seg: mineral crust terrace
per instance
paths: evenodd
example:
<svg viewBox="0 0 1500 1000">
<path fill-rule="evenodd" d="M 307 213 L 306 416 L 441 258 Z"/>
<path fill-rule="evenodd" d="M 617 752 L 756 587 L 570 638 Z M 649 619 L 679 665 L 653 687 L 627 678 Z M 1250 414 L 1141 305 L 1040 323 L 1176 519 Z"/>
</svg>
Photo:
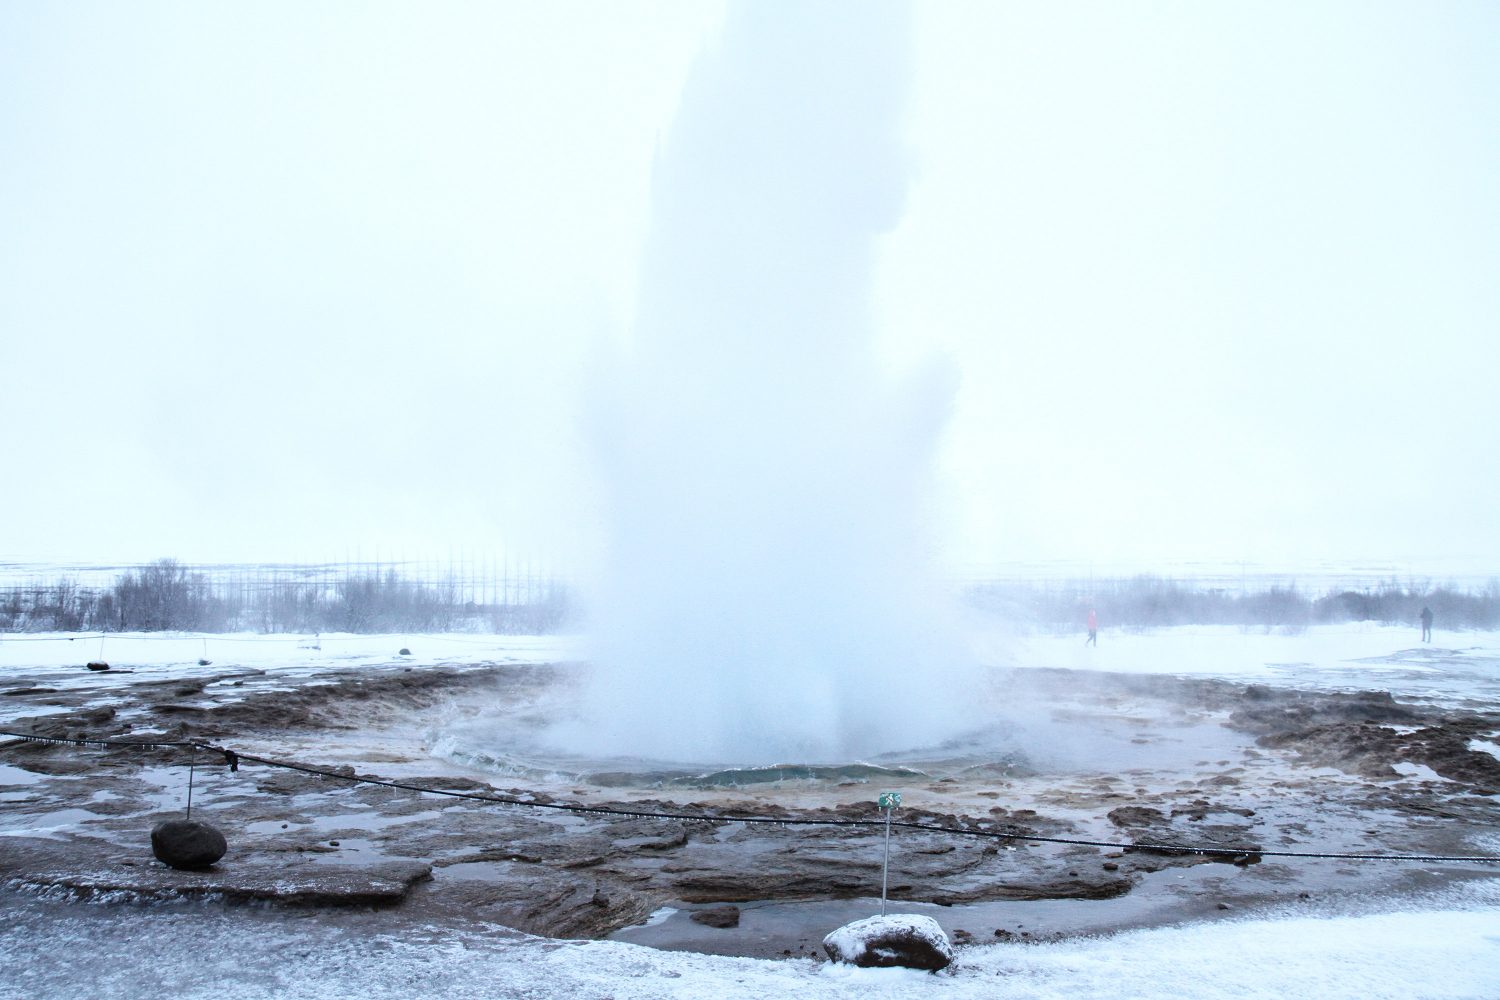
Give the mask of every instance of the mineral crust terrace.
<svg viewBox="0 0 1500 1000">
<path fill-rule="evenodd" d="M 1421 891 L 1441 882 L 1490 876 L 1481 866 L 1339 864 L 1060 845 L 1026 839 L 1030 836 L 1233 848 L 1451 854 L 1481 853 L 1473 835 L 1495 825 L 1500 759 L 1469 746 L 1500 728 L 1495 714 L 1403 703 L 1382 692 L 1317 694 L 1217 681 L 1099 674 L 1053 713 L 1082 727 L 1113 723 L 1166 745 L 1198 725 L 1219 727 L 1236 750 L 1179 767 L 1051 771 L 980 762 L 944 774 L 916 771 L 904 781 L 903 821 L 1015 833 L 1007 839 L 900 830 L 892 837 L 891 899 L 950 908 L 963 941 L 1099 930 L 1055 905 L 1036 916 L 1027 904 L 1110 900 L 1118 927 L 1239 912 L 1301 900 Z M 182 814 L 190 754 L 182 750 L 101 750 L 11 741 L 0 743 L 0 881 L 8 892 L 43 891 L 123 905 L 182 897 L 294 907 L 382 907 L 404 917 L 488 922 L 553 937 L 603 937 L 640 923 L 664 906 L 694 910 L 866 899 L 880 892 L 882 834 L 878 827 L 790 826 L 603 816 L 504 806 L 342 781 L 246 763 L 236 772 L 200 752 L 194 758 L 193 815 L 227 834 L 229 855 L 207 872 L 176 872 L 151 858 L 148 833 L 156 822 Z M 580 667 L 473 663 L 319 670 L 297 679 L 255 670 L 190 670 L 181 678 L 93 688 L 48 686 L 46 675 L 9 677 L 3 691 L 10 730 L 54 737 L 202 740 L 247 752 L 432 788 L 627 809 L 751 814 L 792 819 L 879 819 L 871 784 L 774 782 L 752 787 L 592 784 L 567 774 L 524 786 L 432 755 L 420 720 L 490 711 L 508 725 L 536 725 L 537 706 L 575 684 Z M 1044 700 L 1078 673 L 1031 670 L 996 676 L 997 685 Z M 815 953 L 815 936 L 801 933 L 722 949 L 774 954 Z"/>
</svg>

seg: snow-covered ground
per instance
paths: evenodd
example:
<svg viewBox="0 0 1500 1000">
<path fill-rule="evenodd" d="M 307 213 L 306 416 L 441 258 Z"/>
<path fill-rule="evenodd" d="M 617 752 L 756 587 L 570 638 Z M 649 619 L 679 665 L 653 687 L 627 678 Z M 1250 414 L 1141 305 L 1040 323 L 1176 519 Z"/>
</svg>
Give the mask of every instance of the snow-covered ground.
<svg viewBox="0 0 1500 1000">
<path fill-rule="evenodd" d="M 1244 681 L 1364 684 L 1399 672 L 1460 673 L 1464 679 L 1484 679 L 1489 674 L 1463 668 L 1457 657 L 1477 663 L 1500 656 L 1500 631 L 1436 632 L 1432 643 L 1422 644 L 1415 628 L 1364 623 L 1312 626 L 1297 630 L 1227 626 L 1187 626 L 1153 629 L 1101 629 L 1098 647 L 1084 645 L 1084 632 L 1058 634 L 993 627 L 977 619 L 969 630 L 972 648 L 983 662 L 998 665 L 1209 676 Z M 0 635 L 0 677 L 13 668 L 62 668 L 71 674 L 89 660 L 103 659 L 115 668 L 147 673 L 196 669 L 199 658 L 210 659 L 216 668 L 234 666 L 270 670 L 322 669 L 401 661 L 416 664 L 477 661 L 534 663 L 579 659 L 587 649 L 580 636 L 520 636 L 461 633 L 429 635 L 324 633 L 320 635 L 156 633 L 27 633 Z M 397 657 L 401 648 L 411 649 L 411 657 Z"/>
<path fill-rule="evenodd" d="M 88 997 L 98 1000 L 152 996 L 222 1000 L 269 997 L 300 998 L 605 998 L 925 997 L 1057 1000 L 1084 998 L 1399 1000 L 1491 1000 L 1500 995 L 1500 913 L 1491 894 L 1441 900 L 1433 909 L 1328 917 L 1301 916 L 1154 929 L 1047 944 L 1004 944 L 962 949 L 950 972 L 935 974 L 906 970 L 862 970 L 804 960 L 764 961 L 661 951 L 613 942 L 558 942 L 502 931 L 456 930 L 450 926 L 389 929 L 379 913 L 288 916 L 267 910 L 180 905 L 118 910 L 124 918 L 108 918 L 109 907 L 12 898 L 0 905 L 0 998 Z"/>
<path fill-rule="evenodd" d="M 1500 654 L 1500 633 L 1487 631 L 1437 632 L 1432 643 L 1422 644 L 1417 629 L 1365 622 L 1353 622 L 1298 629 L 1203 625 L 1140 629 L 1101 629 L 1097 647 L 1085 645 L 1086 635 L 1081 629 L 1075 633 L 1026 632 L 974 629 L 976 646 L 982 657 L 997 663 L 1130 672 L 1164 672 L 1205 675 L 1239 680 L 1284 679 L 1289 668 L 1347 668 L 1404 652 L 1414 654 L 1462 650 Z"/>
<path fill-rule="evenodd" d="M 27 633 L 0 636 L 0 684 L 21 678 L 66 692 L 84 690 L 107 697 L 110 691 L 142 681 L 224 675 L 238 670 L 267 672 L 293 682 L 310 674 L 400 663 L 424 667 L 438 664 L 545 663 L 575 660 L 583 654 L 577 636 L 525 636 L 470 634 L 349 634 L 293 635 L 165 633 Z M 0 702 L 0 725 L 17 716 L 19 708 Z M 90 660 L 102 660 L 111 666 L 106 673 L 82 669 Z"/>
<path fill-rule="evenodd" d="M 546 662 L 577 657 L 580 643 L 576 637 L 495 635 L 468 633 L 438 634 L 375 634 L 325 633 L 318 635 L 261 634 L 255 633 L 210 634 L 169 632 L 127 633 L 20 633 L 0 635 L 0 674 L 12 667 L 79 667 L 89 660 L 102 659 L 115 668 L 142 671 L 195 667 L 200 658 L 210 659 L 215 667 L 238 666 L 260 669 L 319 668 L 393 662 L 404 647 L 412 654 L 398 659 L 415 664 L 484 660 L 496 662 Z"/>
<path fill-rule="evenodd" d="M 1367 689 L 1389 690 L 1394 695 L 1430 699 L 1440 703 L 1477 698 L 1500 700 L 1500 631 L 1435 631 L 1432 643 L 1422 643 L 1417 629 L 1371 623 L 1342 623 L 1294 630 L 1229 626 L 1186 626 L 1152 629 L 1100 629 L 1097 647 L 1085 645 L 1086 633 L 1021 632 L 976 624 L 971 630 L 972 647 L 983 662 L 999 666 L 1038 667 L 1130 673 L 1162 673 L 1320 690 Z"/>
</svg>

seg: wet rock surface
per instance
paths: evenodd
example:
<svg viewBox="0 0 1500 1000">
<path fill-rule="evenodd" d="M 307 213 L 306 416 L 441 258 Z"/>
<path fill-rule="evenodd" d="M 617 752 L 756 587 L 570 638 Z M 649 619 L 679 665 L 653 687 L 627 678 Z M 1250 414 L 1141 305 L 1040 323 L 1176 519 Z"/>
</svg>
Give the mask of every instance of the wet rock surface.
<svg viewBox="0 0 1500 1000">
<path fill-rule="evenodd" d="M 321 765 L 333 778 L 243 763 L 239 772 L 178 749 L 106 751 L 28 743 L 0 743 L 7 837 L 0 837 L 0 881 L 13 888 L 62 890 L 91 898 L 199 896 L 303 906 L 387 905 L 420 920 L 472 918 L 552 937 L 605 937 L 734 954 L 811 955 L 828 928 L 869 913 L 880 891 L 882 838 L 875 781 L 906 789 L 900 820 L 966 831 L 974 836 L 897 828 L 891 836 L 890 898 L 983 939 L 1027 940 L 1285 906 L 1298 900 L 1410 891 L 1493 873 L 1472 867 L 1382 868 L 1260 862 L 1252 855 L 1145 849 L 1143 843 L 1221 848 L 1479 854 L 1471 837 L 1495 825 L 1500 760 L 1469 745 L 1500 733 L 1500 717 L 1482 710 L 1440 709 L 1371 692 L 1319 694 L 1211 680 L 1034 670 L 996 680 L 1041 702 L 1061 724 L 1109 728 L 1144 757 L 1110 767 L 1061 766 L 1005 748 L 991 760 L 937 759 L 905 771 L 881 765 L 860 778 L 847 769 L 808 777 L 716 772 L 696 784 L 679 772 L 652 783 L 628 771 L 600 784 L 572 777 L 509 779 L 432 758 L 417 719 L 470 704 L 514 705 L 511 725 L 532 725 L 538 699 L 571 682 L 569 667 L 458 664 L 418 668 L 395 665 L 288 680 L 246 669 L 124 684 L 103 705 L 86 690 L 60 691 L 41 678 L 18 677 L 6 693 L 14 729 L 66 738 L 199 739 L 268 757 Z M 198 765 L 194 803 L 236 846 L 211 872 L 174 871 L 142 848 L 151 827 L 180 815 L 189 759 Z M 588 815 L 435 796 L 343 780 L 363 776 L 531 802 L 705 815 L 692 821 Z M 869 826 L 782 826 L 736 821 L 736 816 L 867 821 Z M 1035 837 L 1101 841 L 1117 848 L 1054 843 Z M 675 906 L 679 914 L 642 926 L 648 916 Z"/>
<path fill-rule="evenodd" d="M 102 843 L 68 844 L 30 838 L 8 838 L 0 855 L 0 882 L 11 888 L 60 889 L 84 899 L 128 897 L 139 901 L 213 897 L 243 902 L 267 902 L 312 906 L 390 905 L 400 902 L 418 882 L 430 878 L 431 866 L 409 862 L 384 862 L 360 868 L 339 869 L 307 864 L 221 864 L 211 869 L 179 870 Z"/>
</svg>

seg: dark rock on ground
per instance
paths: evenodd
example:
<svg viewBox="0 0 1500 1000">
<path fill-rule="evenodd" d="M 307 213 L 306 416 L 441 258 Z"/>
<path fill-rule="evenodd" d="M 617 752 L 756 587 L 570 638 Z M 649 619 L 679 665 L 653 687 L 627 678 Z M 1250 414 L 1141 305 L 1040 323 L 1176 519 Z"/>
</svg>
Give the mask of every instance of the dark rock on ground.
<svg viewBox="0 0 1500 1000">
<path fill-rule="evenodd" d="M 222 833 L 211 825 L 188 820 L 170 820 L 157 825 L 151 832 L 152 851 L 156 858 L 173 868 L 183 870 L 194 870 L 207 868 L 221 859 L 227 851 L 227 843 Z"/>
<path fill-rule="evenodd" d="M 741 912 L 738 906 L 726 905 L 693 912 L 690 916 L 691 921 L 707 926 L 718 928 L 733 928 L 739 925 Z"/>
<path fill-rule="evenodd" d="M 1160 811 L 1149 807 L 1135 806 L 1122 806 L 1108 812 L 1107 817 L 1114 825 L 1121 827 L 1149 827 L 1162 825 L 1167 821 L 1167 817 Z"/>
<path fill-rule="evenodd" d="M 685 827 L 675 834 L 661 839 L 644 842 L 638 845 L 638 849 L 654 851 L 665 851 L 684 846 L 688 841 L 688 833 Z"/>
<path fill-rule="evenodd" d="M 969 888 L 935 893 L 930 896 L 930 901 L 945 906 L 996 900 L 1030 901 L 1056 899 L 1111 899 L 1129 893 L 1134 886 L 1132 879 L 1117 876 L 1097 875 L 1064 876 L 1054 877 L 1040 872 L 1025 878 L 989 881 Z"/>
<path fill-rule="evenodd" d="M 606 883 L 591 877 L 541 866 L 527 866 L 524 879 L 491 880 L 439 877 L 446 898 L 470 916 L 498 923 L 527 933 L 564 938 L 599 938 L 621 927 L 642 922 L 663 902 L 658 895 L 637 893 L 621 885 Z"/>
<path fill-rule="evenodd" d="M 1249 704 L 1241 704 L 1230 715 L 1230 724 L 1241 730 L 1258 733 L 1282 733 L 1344 723 L 1385 723 L 1408 724 L 1422 720 L 1422 714 L 1415 707 L 1399 704 L 1388 691 L 1326 692 L 1277 691 L 1273 696 L 1262 696 Z"/>
</svg>

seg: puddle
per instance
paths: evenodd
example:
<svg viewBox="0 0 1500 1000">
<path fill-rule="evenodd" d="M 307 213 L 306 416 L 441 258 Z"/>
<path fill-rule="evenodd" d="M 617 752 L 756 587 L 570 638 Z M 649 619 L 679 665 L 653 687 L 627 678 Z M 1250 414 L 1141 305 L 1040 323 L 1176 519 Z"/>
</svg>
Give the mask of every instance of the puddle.
<svg viewBox="0 0 1500 1000">
<path fill-rule="evenodd" d="M 1056 936 L 1114 932 L 1122 928 L 1166 925 L 1192 919 L 1209 919 L 1234 912 L 1217 910 L 1215 888 L 1245 874 L 1228 865 L 1203 864 L 1184 869 L 1170 869 L 1142 875 L 1142 885 L 1127 895 L 1109 899 L 1007 900 L 950 906 L 901 900 L 887 901 L 887 912 L 926 915 L 936 920 L 950 936 L 962 939 L 961 929 L 976 943 L 993 943 L 998 940 L 1045 940 Z M 822 937 L 841 925 L 880 913 L 880 899 L 869 897 L 843 900 L 791 901 L 759 901 L 739 903 L 740 924 L 733 928 L 714 928 L 692 921 L 693 912 L 723 905 L 675 903 L 658 909 L 644 923 L 621 929 L 607 938 L 666 950 L 755 957 L 820 954 Z"/>
<path fill-rule="evenodd" d="M 67 705 L 18 705 L 10 707 L 14 710 L 6 712 L 0 712 L 0 720 L 9 726 L 14 724 L 13 720 L 57 714 L 72 711 L 72 707 Z"/>
<path fill-rule="evenodd" d="M 255 835 L 286 834 L 293 834 L 309 828 L 308 824 L 295 823 L 279 820 L 267 820 L 247 824 L 242 828 L 245 833 Z"/>
<path fill-rule="evenodd" d="M 1426 781 L 1434 781 L 1446 782 L 1450 780 L 1440 775 L 1428 766 L 1407 761 L 1403 761 L 1392 765 L 1393 770 L 1405 777 Z"/>
<path fill-rule="evenodd" d="M 367 865 L 386 860 L 388 856 L 379 851 L 370 840 L 355 838 L 334 838 L 339 841 L 336 847 L 327 840 L 321 840 L 317 842 L 319 846 L 331 848 L 328 852 L 319 852 L 310 856 L 319 864 Z"/>
<path fill-rule="evenodd" d="M 516 862 L 465 862 L 442 867 L 435 867 L 433 871 L 435 879 L 448 879 L 466 881 L 498 881 L 509 877 Z"/>
<path fill-rule="evenodd" d="M 38 774 L 12 765 L 0 763 L 0 786 L 20 786 L 31 785 L 46 779 L 47 776 Z"/>
<path fill-rule="evenodd" d="M 1485 752 L 1500 759 L 1500 745 L 1490 741 L 1474 739 L 1468 742 L 1467 746 L 1469 750 L 1474 751 Z"/>
<path fill-rule="evenodd" d="M 54 837 L 62 831 L 69 831 L 83 823 L 101 819 L 98 814 L 83 809 L 71 808 L 26 817 L 24 821 L 27 825 L 19 828 L 6 827 L 0 829 L 0 836 L 41 837 Z"/>
<path fill-rule="evenodd" d="M 357 814 L 346 814 L 316 817 L 308 827 L 321 832 L 334 833 L 345 830 L 358 830 L 372 832 L 415 822 L 436 823 L 441 817 L 441 813 L 435 810 L 404 815 Z"/>
<path fill-rule="evenodd" d="M 661 907 L 648 916 L 647 920 L 640 926 L 647 928 L 656 926 L 664 922 L 680 911 L 672 907 Z"/>
</svg>

